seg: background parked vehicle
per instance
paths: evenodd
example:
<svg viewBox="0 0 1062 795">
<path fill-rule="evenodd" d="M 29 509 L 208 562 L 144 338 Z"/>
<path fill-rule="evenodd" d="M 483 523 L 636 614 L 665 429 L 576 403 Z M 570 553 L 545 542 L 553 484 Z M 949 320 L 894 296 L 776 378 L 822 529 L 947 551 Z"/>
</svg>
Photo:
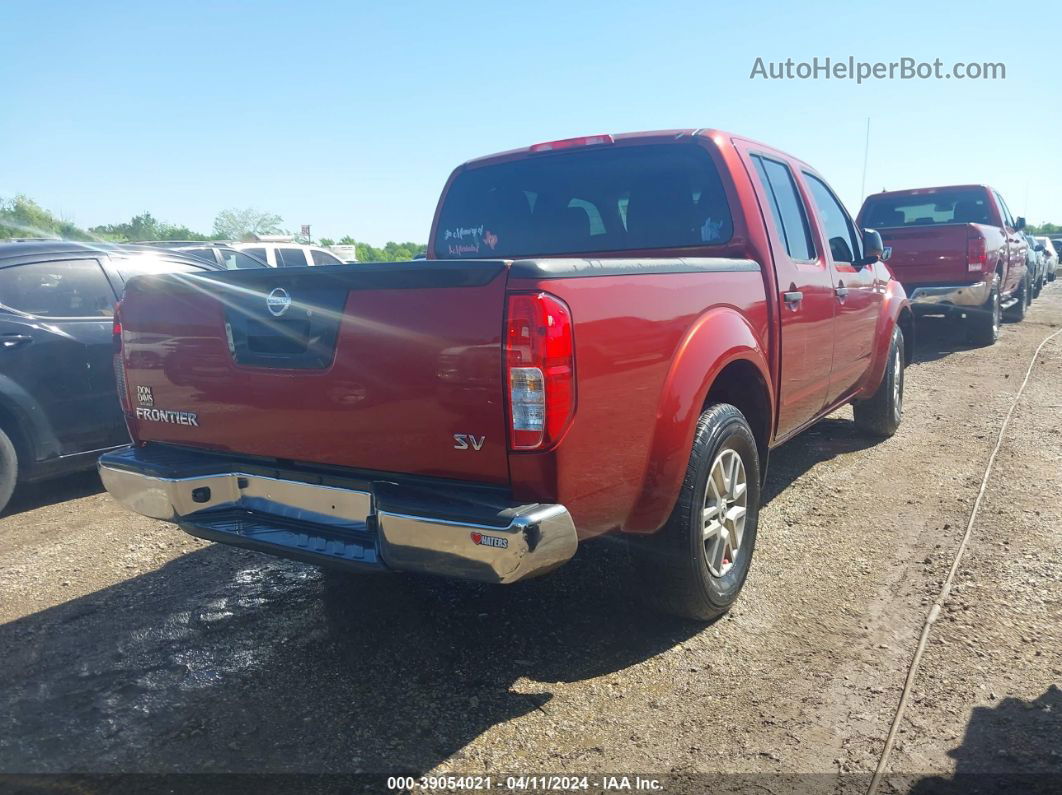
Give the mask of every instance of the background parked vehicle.
<svg viewBox="0 0 1062 795">
<path fill-rule="evenodd" d="M 619 530 L 632 542 L 650 599 L 670 611 L 705 621 L 729 609 L 744 584 L 755 544 L 761 484 L 769 451 L 843 404 L 853 403 L 856 424 L 871 436 L 892 436 L 901 420 L 904 368 L 913 348 L 913 319 L 903 289 L 879 258 L 880 236 L 859 231 L 829 185 L 809 165 L 762 144 L 708 129 L 580 138 L 553 142 L 466 163 L 453 173 L 439 202 L 426 260 L 325 270 L 229 271 L 191 280 L 162 276 L 132 281 L 120 310 L 119 363 L 125 373 L 124 406 L 136 445 L 100 458 L 107 489 L 127 506 L 205 538 L 355 571 L 390 569 L 507 583 L 547 572 L 569 560 L 580 542 Z"/>
<path fill-rule="evenodd" d="M 1002 314 L 1005 310 L 1013 321 L 1022 320 L 1032 296 L 1031 280 L 1026 261 L 1027 243 L 1020 234 L 1025 225 L 1025 218 L 1014 219 L 1000 194 L 986 185 L 959 185 L 877 193 L 866 198 L 859 214 L 859 224 L 879 230 L 885 245 L 893 248 L 889 266 L 905 288 L 917 314 L 951 314 L 966 318 L 972 340 L 981 345 L 992 345 L 998 337 Z"/>
<path fill-rule="evenodd" d="M 126 280 L 137 274 L 171 272 L 196 273 L 217 268 L 177 254 L 119 246 L 101 246 L 55 241 L 0 244 L 0 511 L 6 505 L 16 485 L 73 470 L 92 468 L 101 451 L 129 443 L 117 396 L 112 358 L 112 313 Z"/>
<path fill-rule="evenodd" d="M 1045 264 L 1046 278 L 1048 282 L 1054 281 L 1059 264 L 1060 249 L 1062 249 L 1062 240 L 1055 240 L 1045 236 L 1039 236 L 1035 239 L 1045 247 Z"/>
<path fill-rule="evenodd" d="M 225 270 L 265 268 L 269 266 L 265 261 L 247 252 L 240 251 L 230 246 L 211 244 L 210 245 L 188 246 L 173 247 L 171 250 L 177 253 L 203 260 Z"/>
<path fill-rule="evenodd" d="M 344 264 L 342 260 L 329 250 L 319 246 L 290 243 L 274 243 L 233 243 L 232 248 L 246 253 L 266 262 L 270 267 L 302 267 L 307 266 Z"/>
<path fill-rule="evenodd" d="M 1046 262 L 1045 247 L 1030 234 L 1023 232 L 1022 236 L 1027 243 L 1026 258 L 1026 264 L 1030 275 L 1031 293 L 1033 299 L 1038 297 L 1046 281 Z"/>
</svg>

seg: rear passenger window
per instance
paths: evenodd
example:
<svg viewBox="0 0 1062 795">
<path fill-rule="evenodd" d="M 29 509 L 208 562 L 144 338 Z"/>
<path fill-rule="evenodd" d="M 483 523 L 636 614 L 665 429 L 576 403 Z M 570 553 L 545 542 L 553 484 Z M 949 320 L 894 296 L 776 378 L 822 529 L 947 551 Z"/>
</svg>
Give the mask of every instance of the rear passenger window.
<svg viewBox="0 0 1062 795">
<path fill-rule="evenodd" d="M 276 250 L 277 262 L 278 267 L 303 267 L 307 265 L 306 257 L 302 249 L 297 249 L 285 248 Z"/>
<path fill-rule="evenodd" d="M 805 172 L 811 195 L 821 219 L 833 261 L 851 263 L 857 259 L 861 250 L 854 228 L 842 206 L 824 182 L 812 175 Z"/>
<path fill-rule="evenodd" d="M 27 314 L 43 317 L 109 317 L 113 315 L 113 306 L 116 298 L 97 260 L 73 260 L 25 264 L 0 269 L 0 304 Z"/>
<path fill-rule="evenodd" d="M 251 269 L 262 268 L 265 262 L 263 253 L 261 262 L 243 251 L 227 250 L 223 252 L 223 261 L 226 268 L 230 270 L 239 269 Z"/>
<path fill-rule="evenodd" d="M 329 265 L 342 264 L 342 261 L 327 252 L 316 249 L 312 249 L 311 253 L 314 265 Z"/>
<path fill-rule="evenodd" d="M 244 250 L 248 254 L 259 259 L 263 262 L 268 264 L 267 254 L 264 248 L 249 248 Z M 280 266 L 279 260 L 276 265 Z"/>
<path fill-rule="evenodd" d="M 217 262 L 213 249 L 207 248 L 201 249 L 183 249 L 181 253 L 212 265 Z"/>
<path fill-rule="evenodd" d="M 792 174 L 786 165 L 777 161 L 757 156 L 752 157 L 770 204 L 775 222 L 783 236 L 787 252 L 792 259 L 809 261 L 815 259 L 815 250 L 812 243 L 805 208 L 796 188 Z"/>
</svg>

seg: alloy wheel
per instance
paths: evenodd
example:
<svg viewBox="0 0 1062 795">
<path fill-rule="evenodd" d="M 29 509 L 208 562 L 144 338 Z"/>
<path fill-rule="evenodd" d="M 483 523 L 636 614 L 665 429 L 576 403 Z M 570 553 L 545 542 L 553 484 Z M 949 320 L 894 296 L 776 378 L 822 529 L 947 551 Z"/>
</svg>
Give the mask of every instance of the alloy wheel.
<svg viewBox="0 0 1062 795">
<path fill-rule="evenodd" d="M 735 450 L 725 449 L 719 453 L 710 467 L 702 512 L 704 555 L 711 574 L 717 578 L 725 576 L 733 567 L 740 552 L 745 526 L 748 492 L 745 468 L 741 457 Z"/>
</svg>

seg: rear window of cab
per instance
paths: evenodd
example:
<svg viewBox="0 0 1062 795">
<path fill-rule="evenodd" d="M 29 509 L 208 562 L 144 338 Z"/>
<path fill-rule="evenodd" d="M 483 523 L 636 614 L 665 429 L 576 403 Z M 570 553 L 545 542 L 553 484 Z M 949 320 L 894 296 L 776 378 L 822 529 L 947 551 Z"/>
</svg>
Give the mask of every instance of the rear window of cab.
<svg viewBox="0 0 1062 795">
<path fill-rule="evenodd" d="M 709 154 L 700 145 L 655 145 L 590 147 L 567 152 L 529 155 L 517 160 L 472 168 L 458 174 L 447 191 L 439 217 L 433 254 L 438 258 L 488 258 L 718 245 L 728 242 L 734 233 L 731 213 L 718 172 Z"/>
</svg>

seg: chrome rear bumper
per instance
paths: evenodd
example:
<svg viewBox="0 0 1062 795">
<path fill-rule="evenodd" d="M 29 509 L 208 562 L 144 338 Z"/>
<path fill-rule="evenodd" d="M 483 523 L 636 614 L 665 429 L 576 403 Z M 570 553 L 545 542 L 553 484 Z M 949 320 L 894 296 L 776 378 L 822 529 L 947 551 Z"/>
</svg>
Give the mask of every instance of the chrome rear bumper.
<svg viewBox="0 0 1062 795">
<path fill-rule="evenodd" d="M 951 286 L 913 287 L 909 293 L 909 299 L 915 307 L 939 306 L 943 307 L 952 306 L 967 309 L 976 309 L 981 307 L 987 302 L 991 292 L 990 283 L 982 281 L 974 284 Z"/>
<path fill-rule="evenodd" d="M 273 476 L 242 469 L 184 476 L 171 471 L 164 474 L 138 449 L 128 448 L 102 456 L 98 468 L 106 489 L 122 504 L 148 517 L 175 523 L 192 535 L 319 564 L 361 569 L 383 568 L 498 583 L 510 583 L 547 572 L 573 557 L 578 544 L 572 517 L 561 504 L 467 506 L 455 517 L 453 503 L 439 504 L 437 513 L 421 492 L 408 510 L 395 500 L 395 484 L 387 483 L 387 501 L 380 501 L 373 484 L 365 481 L 364 488 L 347 488 Z"/>
</svg>

